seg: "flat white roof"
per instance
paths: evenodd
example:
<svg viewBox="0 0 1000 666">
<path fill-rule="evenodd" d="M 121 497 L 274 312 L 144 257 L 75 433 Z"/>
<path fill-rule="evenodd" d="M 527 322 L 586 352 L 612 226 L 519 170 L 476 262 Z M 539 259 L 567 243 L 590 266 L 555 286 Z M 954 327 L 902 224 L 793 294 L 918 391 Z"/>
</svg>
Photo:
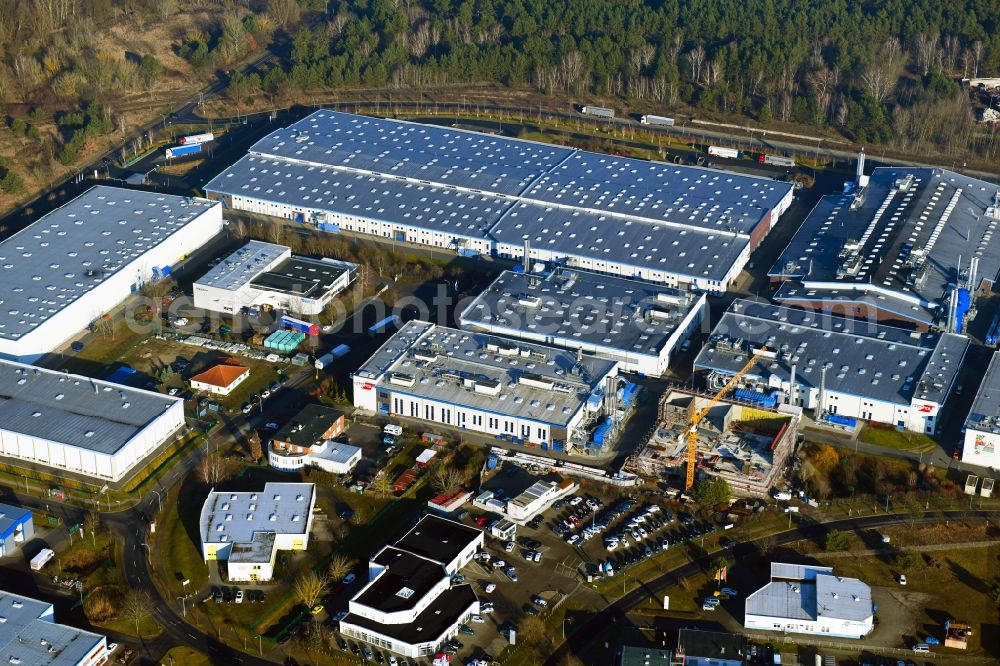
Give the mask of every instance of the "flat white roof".
<svg viewBox="0 0 1000 666">
<path fill-rule="evenodd" d="M 206 211 L 222 204 L 210 200 L 102 186 L 95 186 L 0 243 L 0 281 L 4 286 L 0 299 L 0 339 L 17 340 L 101 284 L 111 276 L 166 240 Z"/>
<path fill-rule="evenodd" d="M 212 491 L 208 496 L 201 511 L 200 528 L 202 543 L 251 543 L 258 532 L 272 532 L 276 534 L 307 534 L 315 483 L 265 483 L 263 490 L 248 492 L 232 492 Z"/>
<path fill-rule="evenodd" d="M 290 255 L 291 250 L 287 247 L 255 240 L 252 240 L 223 259 L 195 282 L 195 286 L 202 285 L 232 291 L 244 286 L 285 256 Z"/>
</svg>

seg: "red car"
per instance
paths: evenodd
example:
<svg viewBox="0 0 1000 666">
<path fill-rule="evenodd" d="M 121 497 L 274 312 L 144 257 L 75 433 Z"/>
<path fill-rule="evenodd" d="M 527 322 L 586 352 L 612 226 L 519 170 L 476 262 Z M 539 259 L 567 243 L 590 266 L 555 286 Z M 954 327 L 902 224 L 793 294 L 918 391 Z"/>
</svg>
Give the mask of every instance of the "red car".
<svg viewBox="0 0 1000 666">
<path fill-rule="evenodd" d="M 485 515 L 481 515 L 475 519 L 475 522 L 478 526 L 483 527 L 485 526 L 489 518 Z"/>
</svg>

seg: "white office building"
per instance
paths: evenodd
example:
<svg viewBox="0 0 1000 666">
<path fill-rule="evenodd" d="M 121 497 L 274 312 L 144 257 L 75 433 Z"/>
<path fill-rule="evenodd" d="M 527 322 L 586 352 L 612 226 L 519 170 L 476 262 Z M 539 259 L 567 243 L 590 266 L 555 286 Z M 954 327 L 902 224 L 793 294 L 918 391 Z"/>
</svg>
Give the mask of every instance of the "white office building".
<svg viewBox="0 0 1000 666">
<path fill-rule="evenodd" d="M 326 258 L 312 258 L 293 255 L 288 247 L 252 240 L 215 265 L 193 284 L 194 304 L 197 308 L 235 315 L 246 310 L 277 310 L 305 316 L 319 315 L 335 296 L 347 288 L 353 279 L 358 265 Z"/>
<path fill-rule="evenodd" d="M 560 498 L 570 495 L 580 487 L 576 481 L 570 479 L 560 480 L 543 479 L 537 481 L 506 503 L 505 514 L 511 521 L 522 525 L 549 507 Z"/>
<path fill-rule="evenodd" d="M 343 230 L 401 242 L 447 248 L 459 253 L 518 258 L 526 253 L 531 261 L 557 262 L 579 268 L 666 284 L 722 292 L 739 274 L 751 254 L 791 204 L 794 189 L 790 183 L 724 171 L 634 159 L 432 125 L 319 110 L 288 127 L 276 130 L 251 147 L 248 154 L 205 184 L 206 195 L 224 200 L 230 208 L 311 224 L 331 233 Z"/>
<path fill-rule="evenodd" d="M 271 580 L 277 551 L 286 550 L 305 550 L 308 546 L 315 502 L 315 485 L 310 483 L 266 483 L 261 492 L 229 492 L 211 491 L 202 508 L 200 520 L 201 549 L 205 561 L 227 561 L 229 581 L 255 582 Z"/>
<path fill-rule="evenodd" d="M 0 283 L 4 286 L 0 306 L 0 356 L 30 362 L 55 349 L 152 280 L 168 275 L 177 263 L 203 246 L 222 230 L 222 204 L 204 199 L 96 186 L 0 243 Z"/>
<path fill-rule="evenodd" d="M 930 435 L 937 431 L 940 414 L 951 394 L 970 340 L 957 334 L 925 334 L 868 321 L 851 319 L 754 301 L 736 300 L 722 317 L 694 362 L 695 371 L 701 374 L 711 389 L 719 388 L 748 362 L 750 355 L 763 348 L 767 348 L 739 383 L 745 391 L 734 396 L 743 401 L 761 400 L 765 407 L 785 403 L 813 410 L 818 418 L 841 424 L 844 419 L 872 421 Z"/>
<path fill-rule="evenodd" d="M 747 629 L 859 639 L 868 635 L 874 627 L 874 608 L 870 587 L 858 579 L 835 576 L 831 567 L 771 563 L 771 582 L 746 598 L 744 624 Z"/>
<path fill-rule="evenodd" d="M 1000 468 L 1000 360 L 1000 353 L 994 353 L 976 395 L 969 414 L 965 422 L 963 447 L 961 457 L 962 461 L 988 468 Z"/>
<path fill-rule="evenodd" d="M 384 416 L 398 416 L 501 437 L 560 450 L 587 446 L 591 433 L 604 411 L 608 385 L 614 385 L 618 363 L 536 344 L 438 326 L 417 320 L 408 322 L 353 374 L 354 406 Z"/>
<path fill-rule="evenodd" d="M 483 331 L 583 352 L 607 360 L 618 362 L 622 371 L 654 376 L 662 375 L 683 344 L 699 326 L 706 310 L 705 293 L 682 291 L 644 282 L 575 269 L 558 268 L 545 274 L 505 271 L 458 316 L 461 327 L 473 331 Z"/>
<path fill-rule="evenodd" d="M 452 585 L 451 576 L 472 560 L 475 554 L 484 544 L 484 535 L 481 531 L 441 517 L 427 515 L 395 545 L 382 548 L 369 563 L 368 582 L 349 603 L 348 614 L 340 623 L 340 631 L 344 635 L 409 658 L 426 658 L 432 656 L 446 640 L 457 635 L 459 626 L 479 612 L 479 600 L 469 584 Z"/>
<path fill-rule="evenodd" d="M 69 472 L 79 474 L 99 484 L 121 481 L 142 461 L 183 432 L 185 425 L 182 399 L 112 383 L 9 361 L 0 361 L 0 460 L 16 465 L 19 461 L 49 467 L 54 473 Z"/>
<path fill-rule="evenodd" d="M 97 666 L 107 663 L 110 657 L 105 636 L 55 622 L 55 607 L 50 603 L 0 590 L 0 653 L 4 664 L 27 666 Z"/>
</svg>

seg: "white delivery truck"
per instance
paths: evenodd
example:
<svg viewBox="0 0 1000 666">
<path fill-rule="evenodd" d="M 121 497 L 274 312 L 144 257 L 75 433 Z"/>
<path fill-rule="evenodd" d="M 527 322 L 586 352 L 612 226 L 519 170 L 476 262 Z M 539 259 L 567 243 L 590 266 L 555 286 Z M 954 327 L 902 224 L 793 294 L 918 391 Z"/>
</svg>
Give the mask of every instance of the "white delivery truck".
<svg viewBox="0 0 1000 666">
<path fill-rule="evenodd" d="M 41 570 L 55 555 L 54 550 L 46 548 L 40 551 L 30 562 L 30 566 L 32 570 L 37 571 Z"/>
</svg>

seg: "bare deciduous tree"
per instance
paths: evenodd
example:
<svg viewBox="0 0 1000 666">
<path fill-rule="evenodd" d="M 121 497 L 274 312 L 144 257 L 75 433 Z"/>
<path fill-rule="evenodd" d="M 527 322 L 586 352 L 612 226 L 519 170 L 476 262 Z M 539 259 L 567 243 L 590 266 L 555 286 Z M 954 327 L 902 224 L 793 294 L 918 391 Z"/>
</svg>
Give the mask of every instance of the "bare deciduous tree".
<svg viewBox="0 0 1000 666">
<path fill-rule="evenodd" d="M 435 470 L 432 485 L 436 491 L 443 494 L 450 494 L 458 492 L 467 478 L 464 470 L 448 465 L 441 465 Z"/>
<path fill-rule="evenodd" d="M 132 589 L 126 594 L 122 609 L 122 613 L 125 618 L 135 623 L 137 636 L 140 633 L 140 623 L 150 617 L 150 609 L 152 605 L 152 599 L 146 590 L 138 589 Z"/>
<path fill-rule="evenodd" d="M 328 574 L 333 581 L 342 581 L 352 570 L 355 564 L 354 560 L 342 553 L 335 553 L 332 557 L 328 566 Z"/>
<path fill-rule="evenodd" d="M 313 571 L 308 571 L 297 578 L 294 583 L 293 588 L 296 597 L 306 606 L 310 608 L 316 605 L 327 591 L 329 586 L 329 582 L 328 578 Z"/>
<path fill-rule="evenodd" d="M 230 472 L 228 464 L 219 456 L 211 455 L 207 455 L 199 464 L 197 468 L 197 474 L 200 481 L 207 486 L 213 487 L 221 483 L 229 477 Z"/>
<path fill-rule="evenodd" d="M 92 542 L 95 547 L 96 545 L 96 533 L 100 528 L 100 521 L 98 513 L 93 510 L 88 511 L 84 517 L 82 525 L 84 532 L 89 532 L 92 537 Z"/>
<path fill-rule="evenodd" d="M 972 53 L 974 60 L 974 71 L 973 76 L 978 78 L 978 68 L 982 58 L 983 52 L 983 42 L 980 40 L 975 40 L 972 45 Z"/>
<path fill-rule="evenodd" d="M 686 54 L 691 73 L 691 80 L 696 83 L 700 82 L 702 69 L 705 59 L 705 53 L 704 49 L 701 45 L 697 45 Z"/>
<path fill-rule="evenodd" d="M 922 76 L 926 76 L 934 66 L 938 41 L 939 39 L 936 33 L 930 34 L 922 33 L 917 36 L 913 46 L 916 65 Z"/>
</svg>

